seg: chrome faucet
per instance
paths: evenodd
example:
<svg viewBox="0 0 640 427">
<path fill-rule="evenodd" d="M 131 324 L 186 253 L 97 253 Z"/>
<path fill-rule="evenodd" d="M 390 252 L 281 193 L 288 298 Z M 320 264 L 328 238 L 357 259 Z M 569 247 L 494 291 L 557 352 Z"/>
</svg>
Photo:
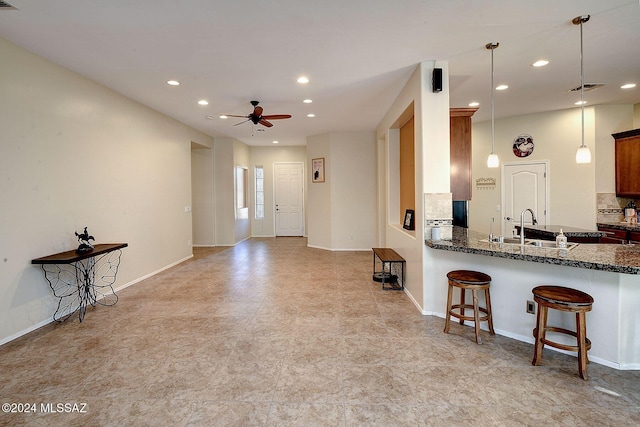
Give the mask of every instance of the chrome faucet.
<svg viewBox="0 0 640 427">
<path fill-rule="evenodd" d="M 537 220 L 535 214 L 533 210 L 529 208 L 526 209 L 525 209 L 521 212 L 520 233 L 520 245 L 524 245 L 525 240 L 524 223 L 524 217 L 526 212 L 528 211 L 531 213 L 532 219 L 532 224 L 535 225 L 537 224 Z"/>
<path fill-rule="evenodd" d="M 489 242 L 493 242 L 494 238 L 493 232 L 492 230 L 492 226 L 495 220 L 494 217 L 492 217 L 490 223 L 490 229 L 489 238 Z"/>
</svg>

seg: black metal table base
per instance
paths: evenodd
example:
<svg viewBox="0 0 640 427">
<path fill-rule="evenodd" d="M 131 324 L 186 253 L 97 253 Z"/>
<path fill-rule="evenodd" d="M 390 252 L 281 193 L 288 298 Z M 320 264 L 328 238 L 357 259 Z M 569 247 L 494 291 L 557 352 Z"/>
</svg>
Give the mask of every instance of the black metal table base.
<svg viewBox="0 0 640 427">
<path fill-rule="evenodd" d="M 405 261 L 402 259 L 391 260 L 383 259 L 374 250 L 373 259 L 373 265 L 374 271 L 373 276 L 373 280 L 381 283 L 382 290 L 404 290 L 405 266 Z"/>
<path fill-rule="evenodd" d="M 54 321 L 61 322 L 78 312 L 80 323 L 84 319 L 87 307 L 96 305 L 111 306 L 117 304 L 118 298 L 112 286 L 116 279 L 122 251 L 117 250 L 97 256 L 84 259 L 68 264 L 41 264 L 45 278 L 49 283 L 54 295 L 58 300 L 57 308 L 53 316 Z"/>
</svg>

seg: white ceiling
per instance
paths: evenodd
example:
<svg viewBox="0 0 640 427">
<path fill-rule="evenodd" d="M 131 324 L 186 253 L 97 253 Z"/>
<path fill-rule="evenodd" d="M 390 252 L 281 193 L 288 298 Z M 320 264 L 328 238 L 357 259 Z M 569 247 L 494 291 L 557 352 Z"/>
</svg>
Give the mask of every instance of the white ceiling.
<svg viewBox="0 0 640 427">
<path fill-rule="evenodd" d="M 497 0 L 231 0 L 111 0 L 107 2 L 80 0 L 5 0 L 18 10 L 0 10 L 0 37 L 91 79 L 212 136 L 231 136 L 251 145 L 271 145 L 274 139 L 285 145 L 305 145 L 307 136 L 333 131 L 374 130 L 419 62 L 436 60 L 449 62 L 451 107 L 465 107 L 473 100 L 482 104 L 474 120 L 490 119 L 490 51 L 484 47 L 489 42 L 501 43 L 494 52 L 495 84 L 508 83 L 509 90 L 495 93 L 496 118 L 574 107 L 581 95 L 567 90 L 580 85 L 580 32 L 570 21 L 576 16 L 590 14 L 592 19 L 583 25 L 585 83 L 603 83 L 607 86 L 586 93 L 587 105 L 640 103 L 640 2 L 636 0 Z M 275 121 L 271 129 L 246 123 L 234 127 L 241 119 L 218 119 L 220 113 L 244 115 L 253 111 L 249 101 L 258 99 L 266 114 L 293 114 L 292 119 Z M 552 62 L 539 70 L 529 65 L 542 57 Z M 310 83 L 304 86 L 295 82 L 299 75 L 309 76 Z M 638 84 L 635 89 L 621 90 L 620 85 L 630 82 Z M 174 88 L 165 83 L 172 78 L 182 83 Z M 201 98 L 210 101 L 206 108 L 196 104 Z M 313 104 L 302 104 L 303 98 L 312 98 Z M 316 118 L 305 117 L 312 111 Z"/>
</svg>

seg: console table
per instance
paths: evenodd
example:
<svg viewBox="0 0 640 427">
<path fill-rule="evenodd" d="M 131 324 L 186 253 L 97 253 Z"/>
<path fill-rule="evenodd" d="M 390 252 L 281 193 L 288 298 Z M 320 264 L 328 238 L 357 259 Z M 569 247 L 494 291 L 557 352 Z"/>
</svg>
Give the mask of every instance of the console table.
<svg viewBox="0 0 640 427">
<path fill-rule="evenodd" d="M 32 264 L 40 265 L 55 297 L 59 299 L 57 308 L 53 316 L 55 321 L 61 322 L 69 318 L 77 311 L 81 323 L 84 318 L 88 304 L 93 306 L 97 304 L 108 306 L 116 304 L 118 298 L 111 285 L 115 282 L 121 255 L 121 249 L 127 247 L 128 243 L 115 243 L 111 244 L 96 244 L 93 250 L 82 253 L 72 250 L 31 260 Z"/>
<path fill-rule="evenodd" d="M 373 254 L 373 280 L 382 283 L 382 290 L 404 290 L 405 272 L 405 266 L 406 262 L 404 258 L 399 255 L 395 250 L 388 248 L 372 248 Z M 380 269 L 377 268 L 378 260 L 381 265 Z M 385 283 L 390 286 L 386 288 Z"/>
</svg>

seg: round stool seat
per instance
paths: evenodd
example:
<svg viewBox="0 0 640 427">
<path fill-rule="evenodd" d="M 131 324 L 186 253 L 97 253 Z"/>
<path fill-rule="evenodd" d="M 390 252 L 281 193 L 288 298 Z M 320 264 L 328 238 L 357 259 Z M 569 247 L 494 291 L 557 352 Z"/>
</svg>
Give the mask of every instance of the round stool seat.
<svg viewBox="0 0 640 427">
<path fill-rule="evenodd" d="M 591 306 L 595 300 L 588 294 L 579 290 L 558 286 L 544 285 L 536 287 L 532 291 L 532 293 L 539 298 L 547 302 L 554 304 L 558 304 L 572 306 Z"/>
<path fill-rule="evenodd" d="M 460 284 L 471 285 L 482 285 L 489 284 L 492 280 L 490 276 L 484 273 L 475 271 L 465 270 L 456 270 L 448 273 L 446 277 L 450 280 Z"/>
<path fill-rule="evenodd" d="M 455 270 L 447 273 L 448 283 L 448 292 L 446 318 L 444 332 L 448 334 L 450 327 L 450 317 L 452 316 L 459 319 L 459 323 L 463 325 L 465 321 L 474 321 L 476 344 L 482 344 L 480 333 L 480 322 L 487 321 L 490 334 L 495 334 L 493 326 L 489 288 L 490 289 L 491 277 L 485 273 L 467 270 Z M 452 304 L 453 290 L 454 286 L 460 289 L 460 304 Z M 478 306 L 478 291 L 484 291 L 486 304 L 486 308 Z M 465 290 L 471 290 L 473 299 L 473 304 L 465 304 Z M 473 310 L 473 316 L 469 316 L 465 315 L 465 310 Z"/>
<path fill-rule="evenodd" d="M 533 288 L 534 301 L 538 304 L 537 324 L 533 332 L 535 342 L 534 357 L 532 363 L 535 366 L 539 365 L 542 358 L 542 352 L 545 344 L 562 350 L 578 352 L 579 372 L 581 378 L 587 380 L 587 366 L 588 361 L 587 352 L 591 347 L 591 342 L 586 336 L 586 313 L 592 309 L 593 299 L 590 295 L 584 292 L 566 287 L 550 285 L 543 285 Z M 547 316 L 549 308 L 561 311 L 575 313 L 576 319 L 576 332 L 564 328 L 547 326 Z M 578 345 L 569 345 L 553 341 L 546 338 L 546 332 L 555 332 L 575 337 Z"/>
</svg>

